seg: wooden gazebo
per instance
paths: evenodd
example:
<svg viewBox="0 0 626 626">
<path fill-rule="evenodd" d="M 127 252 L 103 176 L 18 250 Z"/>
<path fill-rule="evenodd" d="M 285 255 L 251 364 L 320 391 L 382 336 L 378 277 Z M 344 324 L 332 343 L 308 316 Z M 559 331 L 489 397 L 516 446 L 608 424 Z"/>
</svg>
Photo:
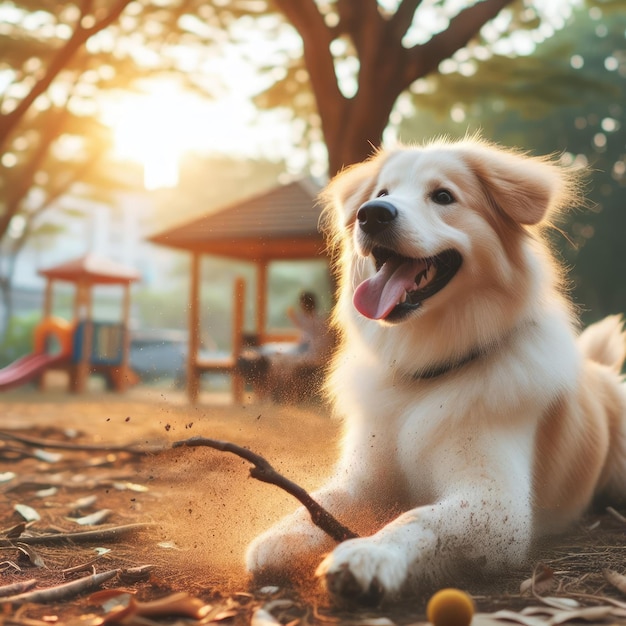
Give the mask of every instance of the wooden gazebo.
<svg viewBox="0 0 626 626">
<path fill-rule="evenodd" d="M 311 178 L 303 178 L 214 211 L 204 216 L 154 235 L 149 239 L 154 243 L 190 252 L 192 256 L 189 313 L 189 345 L 187 371 L 188 395 L 193 402 L 198 397 L 201 372 L 225 370 L 232 374 L 235 399 L 241 398 L 243 388 L 235 370 L 236 358 L 241 348 L 242 334 L 244 289 L 240 281 L 235 289 L 232 359 L 206 361 L 199 358 L 200 324 L 200 263 L 202 255 L 212 255 L 255 263 L 257 276 L 255 333 L 260 343 L 277 339 L 266 331 L 267 312 L 268 264 L 275 260 L 299 260 L 323 258 L 325 247 L 323 236 L 319 231 L 320 208 L 316 199 L 322 187 Z"/>
<path fill-rule="evenodd" d="M 58 282 L 69 282 L 76 286 L 73 315 L 76 326 L 75 337 L 76 351 L 70 373 L 70 386 L 72 391 L 81 392 L 85 389 L 90 371 L 104 370 L 115 390 L 122 391 L 136 378 L 129 365 L 129 340 L 128 327 L 130 312 L 130 292 L 131 284 L 140 279 L 139 273 L 135 270 L 107 258 L 93 254 L 88 254 L 39 271 L 46 281 L 43 309 L 43 320 L 51 319 L 52 315 L 54 285 Z M 114 327 L 103 329 L 103 333 L 111 330 L 116 331 L 110 338 L 119 349 L 119 355 L 113 360 L 109 359 L 106 354 L 94 354 L 93 288 L 97 285 L 120 285 L 123 289 L 123 293 L 121 322 Z"/>
</svg>

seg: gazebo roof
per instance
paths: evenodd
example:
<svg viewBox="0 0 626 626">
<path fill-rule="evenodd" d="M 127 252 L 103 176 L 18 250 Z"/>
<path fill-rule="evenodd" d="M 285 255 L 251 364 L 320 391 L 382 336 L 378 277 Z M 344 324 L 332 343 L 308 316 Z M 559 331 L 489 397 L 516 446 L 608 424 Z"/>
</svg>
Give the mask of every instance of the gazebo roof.
<svg viewBox="0 0 626 626">
<path fill-rule="evenodd" d="M 321 209 L 316 198 L 322 186 L 310 178 L 303 178 L 224 207 L 201 217 L 151 236 L 149 240 L 154 243 L 183 250 L 247 260 L 290 259 L 313 258 L 324 254 L 324 239 L 318 228 Z"/>
<path fill-rule="evenodd" d="M 87 254 L 80 257 L 46 269 L 40 270 L 39 274 L 51 280 L 60 280 L 75 283 L 102 284 L 127 284 L 140 279 L 140 274 L 132 268 L 125 266 L 110 259 L 93 254 Z"/>
</svg>

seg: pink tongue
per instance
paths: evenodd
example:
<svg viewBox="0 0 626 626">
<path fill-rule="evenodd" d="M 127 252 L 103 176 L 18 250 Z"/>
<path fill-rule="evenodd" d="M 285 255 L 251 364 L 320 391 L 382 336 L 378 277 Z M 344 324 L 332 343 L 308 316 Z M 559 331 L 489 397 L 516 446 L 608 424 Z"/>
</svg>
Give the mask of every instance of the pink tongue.
<svg viewBox="0 0 626 626">
<path fill-rule="evenodd" d="M 415 288 L 415 277 L 426 268 L 426 263 L 422 260 L 411 260 L 389 259 L 373 277 L 366 280 L 358 286 L 353 295 L 353 303 L 356 309 L 364 316 L 370 319 L 384 319 L 398 303 L 405 291 L 409 291 Z"/>
</svg>

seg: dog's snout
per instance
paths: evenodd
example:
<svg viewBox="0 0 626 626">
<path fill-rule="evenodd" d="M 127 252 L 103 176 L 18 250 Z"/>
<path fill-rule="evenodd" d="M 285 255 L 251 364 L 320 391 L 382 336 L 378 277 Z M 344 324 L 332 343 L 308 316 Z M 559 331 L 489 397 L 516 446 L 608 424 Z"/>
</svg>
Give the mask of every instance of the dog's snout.
<svg viewBox="0 0 626 626">
<path fill-rule="evenodd" d="M 395 206 L 391 203 L 384 200 L 376 199 L 364 203 L 359 209 L 357 213 L 357 218 L 360 229 L 368 234 L 376 234 L 384 230 L 396 219 L 398 212 Z"/>
</svg>

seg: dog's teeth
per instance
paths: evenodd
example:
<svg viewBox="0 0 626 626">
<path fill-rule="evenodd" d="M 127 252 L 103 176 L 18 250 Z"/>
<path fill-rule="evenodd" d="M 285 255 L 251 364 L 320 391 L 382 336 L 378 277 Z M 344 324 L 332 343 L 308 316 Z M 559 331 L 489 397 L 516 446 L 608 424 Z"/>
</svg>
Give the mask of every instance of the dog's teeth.
<svg viewBox="0 0 626 626">
<path fill-rule="evenodd" d="M 401 304 L 405 302 L 406 302 L 407 298 L 407 293 L 406 291 L 401 295 L 399 303 Z"/>
</svg>

